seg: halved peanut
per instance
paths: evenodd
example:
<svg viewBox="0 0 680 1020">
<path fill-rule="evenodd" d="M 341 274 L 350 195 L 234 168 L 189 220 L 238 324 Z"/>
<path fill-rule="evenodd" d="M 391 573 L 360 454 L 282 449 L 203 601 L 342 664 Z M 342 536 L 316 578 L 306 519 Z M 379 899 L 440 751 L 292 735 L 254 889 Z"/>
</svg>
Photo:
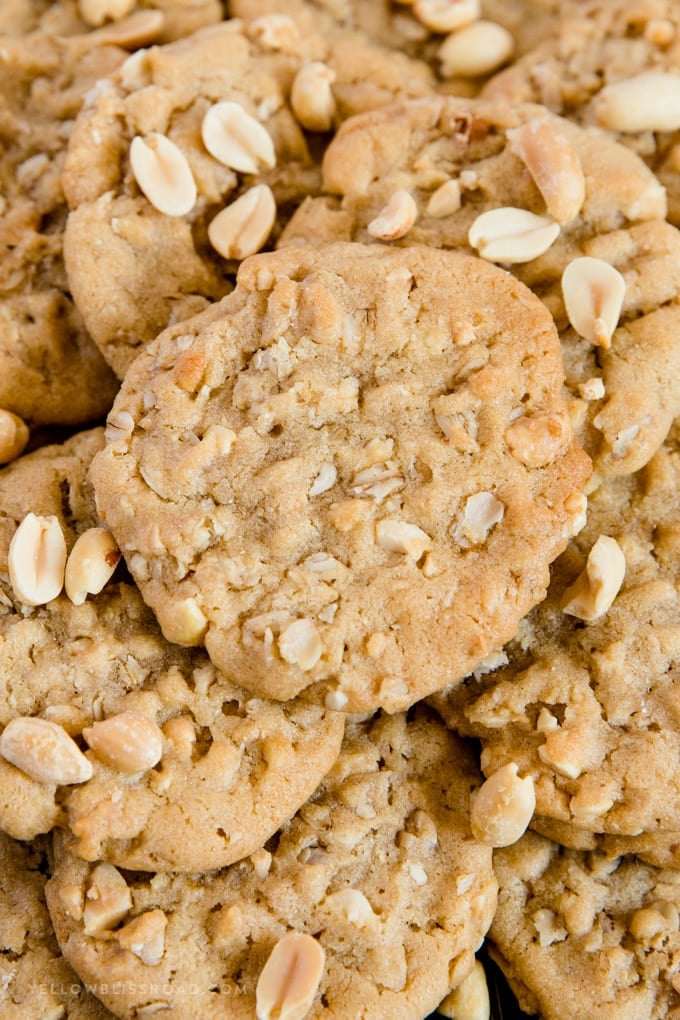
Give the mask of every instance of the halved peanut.
<svg viewBox="0 0 680 1020">
<path fill-rule="evenodd" d="M 496 70 L 511 57 L 515 46 L 513 37 L 509 31 L 495 22 L 484 20 L 478 20 L 451 33 L 445 40 L 439 50 L 438 56 L 441 63 L 441 73 L 444 78 L 469 77 L 479 77 L 487 75 Z"/>
<path fill-rule="evenodd" d="M 594 345 L 609 348 L 622 310 L 626 287 L 624 279 L 617 269 L 600 259 L 584 256 L 572 260 L 564 270 L 561 283 L 565 306 L 570 323 L 579 335 Z"/>
<path fill-rule="evenodd" d="M 163 733 L 154 721 L 133 711 L 125 711 L 100 721 L 83 730 L 83 736 L 98 758 L 113 768 L 126 773 L 142 772 L 154 767 L 162 757 L 163 747 Z"/>
<path fill-rule="evenodd" d="M 533 260 L 547 251 L 560 233 L 560 225 L 555 221 L 515 207 L 500 207 L 481 214 L 473 221 L 468 233 L 468 239 L 471 246 L 477 249 L 482 257 L 494 262 L 513 264 L 523 263 Z"/>
<path fill-rule="evenodd" d="M 131 892 L 123 875 L 112 865 L 105 861 L 96 865 L 92 872 L 86 894 L 83 915 L 83 929 L 86 935 L 94 935 L 114 929 L 132 908 L 132 899 Z"/>
<path fill-rule="evenodd" d="M 473 801 L 471 811 L 471 829 L 476 838 L 489 845 L 496 847 L 508 846 L 517 841 L 527 829 L 535 809 L 535 795 L 533 778 L 528 776 L 522 780 L 518 775 L 518 766 L 513 761 L 495 771 L 482 785 Z"/>
<path fill-rule="evenodd" d="M 310 131 L 325 132 L 331 129 L 336 110 L 336 104 L 331 87 L 337 76 L 335 71 L 322 62 L 315 61 L 303 66 L 296 74 L 291 89 L 291 106 L 297 119 L 303 127 Z"/>
<path fill-rule="evenodd" d="M 99 594 L 113 574 L 121 558 L 121 553 L 113 536 L 107 528 L 95 527 L 83 532 L 76 541 L 67 559 L 64 580 L 66 594 L 75 605 L 81 605 L 89 594 Z"/>
<path fill-rule="evenodd" d="M 228 259 L 242 259 L 260 250 L 269 236 L 276 218 L 276 203 L 271 189 L 266 185 L 257 185 L 246 192 L 215 216 L 208 227 L 208 236 L 211 243 L 218 253 Z"/>
<path fill-rule="evenodd" d="M 415 223 L 418 215 L 417 205 L 411 194 L 403 188 L 394 193 L 387 204 L 375 218 L 369 222 L 366 229 L 370 235 L 380 240 L 394 240 L 405 236 Z"/>
<path fill-rule="evenodd" d="M 141 190 L 149 201 L 158 211 L 171 216 L 182 216 L 190 212 L 195 203 L 197 195 L 196 185 L 187 158 L 175 143 L 160 133 L 153 133 L 144 138 L 135 135 L 130 146 L 129 154 L 131 169 Z"/>
<path fill-rule="evenodd" d="M 461 185 L 458 179 L 453 178 L 445 182 L 436 189 L 431 195 L 426 208 L 427 215 L 436 218 L 442 218 L 456 212 L 461 206 Z"/>
<path fill-rule="evenodd" d="M 38 782 L 53 785 L 71 785 L 85 782 L 91 778 L 93 771 L 92 765 L 63 727 L 53 722 L 37 717 L 16 717 L 9 722 L 0 736 L 0 754 L 18 769 Z"/>
<path fill-rule="evenodd" d="M 511 150 L 524 162 L 545 201 L 548 212 L 561 225 L 568 223 L 578 215 L 585 198 L 585 176 L 577 152 L 553 123 L 546 120 L 535 120 L 507 132 Z"/>
<path fill-rule="evenodd" d="M 282 658 L 290 664 L 299 666 L 304 672 L 313 668 L 319 660 L 323 651 L 323 645 L 316 625 L 309 619 L 301 618 L 292 622 L 281 631 L 278 637 L 278 647 Z"/>
<path fill-rule="evenodd" d="M 419 560 L 425 552 L 432 548 L 432 540 L 430 536 L 416 525 L 404 521 L 385 518 L 376 522 L 375 527 L 376 544 L 388 551 L 402 553 L 414 560 Z"/>
<path fill-rule="evenodd" d="M 473 969 L 439 1006 L 437 1011 L 443 1016 L 455 1020 L 489 1020 L 490 1014 L 490 997 L 484 968 L 479 960 L 475 960 Z"/>
<path fill-rule="evenodd" d="M 131 49 L 146 46 L 159 39 L 165 26 L 166 20 L 164 13 L 160 10 L 148 9 L 140 9 L 117 21 L 103 25 L 87 34 L 87 42 L 91 45 L 108 45 Z"/>
<path fill-rule="evenodd" d="M 28 441 L 30 434 L 27 424 L 20 417 L 9 411 L 0 408 L 0 463 L 5 464 L 17 458 L 23 451 Z"/>
<path fill-rule="evenodd" d="M 617 541 L 610 536 L 600 535 L 592 547 L 588 556 L 585 568 L 576 580 L 563 594 L 560 605 L 563 612 L 587 621 L 596 620 L 610 608 L 623 583 L 626 570 L 625 556 Z"/>
<path fill-rule="evenodd" d="M 447 33 L 455 30 L 476 20 L 480 15 L 480 0 L 413 0 L 413 11 L 417 18 L 431 31 L 437 33 Z"/>
<path fill-rule="evenodd" d="M 241 173 L 256 174 L 265 169 L 270 169 L 276 165 L 276 158 L 273 141 L 267 129 L 238 103 L 226 100 L 217 103 L 209 108 L 203 118 L 201 129 L 202 137 L 206 149 L 213 157 L 226 166 Z"/>
<path fill-rule="evenodd" d="M 593 108 L 597 119 L 602 126 L 610 130 L 622 132 L 660 131 L 666 132 L 680 129 L 680 74 L 657 71 L 648 71 L 637 75 L 608 84 L 598 94 L 593 102 Z"/>
<path fill-rule="evenodd" d="M 10 543 L 8 554 L 8 563 L 10 580 L 17 598 L 26 604 L 35 606 L 46 604 L 59 595 L 63 587 L 66 558 L 66 544 L 59 520 L 53 515 L 41 517 L 29 512 L 18 527 Z"/>
<path fill-rule="evenodd" d="M 325 966 L 325 952 L 317 940 L 305 933 L 287 932 L 275 945 L 263 968 L 256 985 L 256 1020 L 303 1020 L 316 995 Z"/>
</svg>

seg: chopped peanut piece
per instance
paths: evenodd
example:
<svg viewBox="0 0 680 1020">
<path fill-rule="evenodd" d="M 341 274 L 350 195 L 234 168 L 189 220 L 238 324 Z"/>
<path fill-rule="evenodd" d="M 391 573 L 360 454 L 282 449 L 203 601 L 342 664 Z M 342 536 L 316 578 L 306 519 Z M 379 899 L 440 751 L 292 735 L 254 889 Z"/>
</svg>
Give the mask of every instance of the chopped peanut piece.
<svg viewBox="0 0 680 1020">
<path fill-rule="evenodd" d="M 129 158 L 133 174 L 141 190 L 149 201 L 158 211 L 170 216 L 184 216 L 193 208 L 197 195 L 196 185 L 187 159 L 177 145 L 160 133 L 152 133 L 145 140 L 139 136 L 134 137 L 130 146 Z"/>
<path fill-rule="evenodd" d="M 126 881 L 117 868 L 105 861 L 96 865 L 90 877 L 90 882 L 87 890 L 83 918 L 85 935 L 94 935 L 114 929 L 132 908 L 132 896 Z"/>
<path fill-rule="evenodd" d="M 8 562 L 10 581 L 17 598 L 28 605 L 36 606 L 46 604 L 59 595 L 63 586 L 66 561 L 66 545 L 61 526 L 57 517 L 53 515 L 41 517 L 29 512 L 18 527 L 10 543 L 8 554 Z"/>
<path fill-rule="evenodd" d="M 555 221 L 518 208 L 504 207 L 490 210 L 479 215 L 471 225 L 468 235 L 469 244 L 478 250 L 480 255 L 490 261 L 511 264 L 525 263 L 538 257 L 548 250 L 560 233 L 560 225 Z"/>
<path fill-rule="evenodd" d="M 626 286 L 622 275 L 611 265 L 599 259 L 585 256 L 572 260 L 565 269 L 562 276 L 562 288 L 565 306 L 570 323 L 579 335 L 592 344 L 606 348 L 610 347 L 613 334 L 617 326 L 622 309 Z"/>
<path fill-rule="evenodd" d="M 487 492 L 480 492 L 469 497 L 466 502 L 462 518 L 454 530 L 454 539 L 465 548 L 485 542 L 492 529 L 503 520 L 505 509 L 504 504 L 491 493 Z"/>
<path fill-rule="evenodd" d="M 564 593 L 560 604 L 563 612 L 587 621 L 595 620 L 608 611 L 622 586 L 626 570 L 625 556 L 617 541 L 612 537 L 601 535 L 590 550 L 585 568 L 574 583 Z"/>
<path fill-rule="evenodd" d="M 535 795 L 533 778 L 529 776 L 523 779 L 518 776 L 518 767 L 513 761 L 498 770 L 484 782 L 474 798 L 471 810 L 471 827 L 476 838 L 485 843 L 495 847 L 508 846 L 517 841 L 527 829 L 535 810 Z"/>
<path fill-rule="evenodd" d="M 505 440 L 513 456 L 522 463 L 531 468 L 541 467 L 550 464 L 566 451 L 572 436 L 571 426 L 567 415 L 551 414 L 539 414 L 532 417 L 524 416 L 515 419 L 505 432 Z"/>
<path fill-rule="evenodd" d="M 135 6 L 136 0 L 78 0 L 78 8 L 81 16 L 88 25 L 95 27 L 102 25 L 107 19 L 116 20 L 129 14 Z"/>
<path fill-rule="evenodd" d="M 325 953 L 319 942 L 307 934 L 289 931 L 275 945 L 259 977 L 256 988 L 256 1020 L 303 1020 L 316 995 L 325 966 Z"/>
<path fill-rule="evenodd" d="M 293 19 L 283 14 L 270 14 L 257 17 L 245 25 L 249 38 L 255 41 L 263 48 L 275 51 L 286 51 L 299 44 L 300 32 Z"/>
<path fill-rule="evenodd" d="M 72 738 L 61 725 L 39 717 L 16 717 L 9 722 L 0 736 L 0 755 L 20 770 L 37 782 L 52 785 L 73 785 L 83 783 L 90 779 L 93 773 L 92 765 Z"/>
<path fill-rule="evenodd" d="M 346 920 L 360 928 L 375 922 L 376 916 L 366 896 L 358 890 L 350 888 L 345 888 L 327 896 L 324 901 L 324 905 L 332 910 L 341 914 Z"/>
<path fill-rule="evenodd" d="M 201 131 L 204 144 L 207 150 L 213 157 L 226 166 L 240 173 L 257 174 L 262 170 L 274 168 L 276 159 L 273 141 L 267 129 L 238 103 L 230 101 L 222 101 L 211 106 L 203 117 Z"/>
<path fill-rule="evenodd" d="M 128 950 L 140 959 L 145 965 L 154 966 L 160 963 L 164 953 L 165 945 L 165 931 L 168 922 L 165 913 L 157 908 L 140 915 L 129 922 L 121 929 L 115 933 L 115 938 L 121 947 Z"/>
<path fill-rule="evenodd" d="M 415 201 L 409 192 L 402 189 L 394 193 L 385 207 L 367 226 L 367 230 L 370 235 L 380 240 L 393 240 L 398 239 L 406 235 L 416 222 L 418 211 Z"/>
<path fill-rule="evenodd" d="M 165 638 L 174 643 L 182 645 L 194 645 L 200 643 L 208 627 L 208 621 L 194 598 L 188 598 L 174 607 L 172 625 L 165 623 L 163 630 Z"/>
<path fill-rule="evenodd" d="M 153 720 L 132 711 L 125 711 L 98 722 L 83 730 L 83 736 L 98 758 L 113 768 L 126 773 L 135 773 L 145 771 L 155 766 L 161 758 L 163 749 L 163 735 L 161 730 Z"/>
<path fill-rule="evenodd" d="M 376 541 L 379 546 L 386 550 L 405 554 L 415 560 L 419 560 L 425 552 L 432 547 L 432 539 L 425 532 L 416 525 L 397 520 L 383 519 L 376 522 L 375 527 Z"/>
<path fill-rule="evenodd" d="M 164 13 L 160 10 L 146 9 L 141 9 L 132 12 L 129 16 L 104 25 L 94 30 L 88 34 L 88 42 L 95 45 L 108 45 L 131 49 L 146 46 L 158 40 L 165 26 L 166 21 Z"/>
<path fill-rule="evenodd" d="M 439 49 L 438 57 L 441 63 L 441 75 L 446 79 L 461 77 L 480 77 L 495 71 L 511 57 L 515 46 L 512 34 L 500 24 L 486 20 L 478 20 L 449 34 Z"/>
<path fill-rule="evenodd" d="M 668 132 L 680 129 L 680 74 L 648 71 L 629 78 L 610 83 L 600 91 L 593 102 L 594 113 L 599 123 L 606 129 L 621 132 L 632 132 L 655 131 Z"/>
<path fill-rule="evenodd" d="M 431 31 L 437 33 L 448 33 L 460 28 L 476 20 L 480 15 L 480 0 L 413 0 L 413 11 L 417 18 Z"/>
<path fill-rule="evenodd" d="M 5 464 L 17 458 L 23 451 L 27 444 L 30 434 L 28 426 L 20 417 L 9 411 L 0 408 L 0 463 Z"/>
<path fill-rule="evenodd" d="M 561 226 L 569 223 L 578 215 L 585 198 L 585 176 L 577 153 L 554 124 L 546 120 L 535 120 L 507 132 L 511 148 L 525 164 L 545 201 L 548 212 Z"/>
<path fill-rule="evenodd" d="M 241 196 L 215 216 L 208 226 L 208 236 L 211 244 L 219 254 L 228 259 L 242 259 L 259 251 L 271 233 L 276 217 L 276 203 L 272 192 L 268 185 L 258 185 L 244 192 Z"/>
<path fill-rule="evenodd" d="M 436 1011 L 451 1020 L 489 1020 L 490 1014 L 490 997 L 484 968 L 480 961 L 476 960 L 473 969 L 457 988 L 452 991 L 440 1005 Z"/>
<path fill-rule="evenodd" d="M 281 656 L 284 660 L 293 665 L 297 665 L 304 671 L 311 670 L 319 660 L 323 651 L 323 645 L 318 630 L 312 621 L 304 618 L 294 621 L 282 630 L 278 638 L 278 645 Z"/>
<path fill-rule="evenodd" d="M 121 558 L 121 553 L 111 532 L 104 528 L 91 528 L 78 537 L 66 562 L 64 586 L 67 596 L 76 605 L 81 605 L 89 594 L 99 594 L 113 574 Z"/>
<path fill-rule="evenodd" d="M 461 206 L 461 186 L 459 180 L 455 179 L 450 179 L 436 189 L 431 195 L 426 208 L 427 215 L 436 218 L 442 218 L 457 212 Z"/>
<path fill-rule="evenodd" d="M 336 73 L 323 62 L 315 61 L 302 67 L 294 78 L 291 90 L 291 106 L 297 119 L 304 128 L 311 131 L 324 132 L 331 130 L 336 110 L 336 105 L 331 86 L 336 79 Z"/>
</svg>

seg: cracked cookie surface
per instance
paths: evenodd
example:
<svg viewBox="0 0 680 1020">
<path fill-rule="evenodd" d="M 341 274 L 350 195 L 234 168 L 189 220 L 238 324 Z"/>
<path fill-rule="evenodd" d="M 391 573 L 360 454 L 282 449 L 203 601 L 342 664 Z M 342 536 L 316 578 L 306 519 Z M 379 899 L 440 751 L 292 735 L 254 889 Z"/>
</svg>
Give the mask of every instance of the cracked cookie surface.
<svg viewBox="0 0 680 1020">
<path fill-rule="evenodd" d="M 0 668 L 7 679 L 0 698 L 0 725 L 5 728 L 18 718 L 47 720 L 79 742 L 89 763 L 90 778 L 77 786 L 35 778 L 0 755 L 0 826 L 17 838 L 27 839 L 61 824 L 77 835 L 77 851 L 88 858 L 105 858 L 129 868 L 193 870 L 221 866 L 257 848 L 310 794 L 338 755 L 344 716 L 295 701 L 283 705 L 254 698 L 218 674 L 203 651 L 178 648 L 163 639 L 152 614 L 131 582 L 114 577 L 100 593 L 75 606 L 64 593 L 42 606 L 26 607 L 7 582 L 7 548 L 28 508 L 40 516 L 55 515 L 71 550 L 77 537 L 99 524 L 86 474 L 94 453 L 104 445 L 103 429 L 80 434 L 60 447 L 46 447 L 17 461 L 0 474 Z M 155 762 L 146 757 L 145 744 L 159 744 Z"/>
<path fill-rule="evenodd" d="M 561 550 L 580 511 L 589 461 L 575 442 L 561 393 L 562 367 L 558 338 L 546 308 L 514 278 L 480 259 L 418 246 L 405 249 L 343 244 L 324 248 L 307 247 L 254 256 L 241 265 L 236 291 L 206 312 L 164 333 L 131 366 L 110 419 L 110 442 L 92 465 L 98 504 L 169 641 L 204 644 L 217 667 L 258 693 L 283 700 L 318 681 L 325 703 L 355 711 L 404 708 L 471 669 L 477 661 L 515 633 L 519 619 L 543 596 L 548 564 Z"/>
<path fill-rule="evenodd" d="M 463 979 L 473 965 L 475 952 L 492 918 L 496 896 L 490 848 L 475 842 L 469 827 L 470 794 L 477 789 L 479 773 L 469 749 L 426 712 L 408 719 L 401 714 L 360 723 L 349 721 L 345 742 L 335 766 L 307 803 L 264 849 L 222 871 L 182 876 L 104 872 L 75 858 L 58 842 L 55 872 L 47 895 L 62 950 L 77 971 L 121 1017 L 143 1016 L 143 1006 L 154 1001 L 169 1019 L 193 1016 L 250 1020 L 255 1014 L 256 991 L 265 960 L 286 933 L 296 932 L 326 957 L 323 971 L 312 985 L 308 1017 L 354 1020 L 359 1013 L 369 1020 L 414 1020 L 437 1006 L 450 987 Z M 98 913 L 92 894 L 103 881 L 115 894 Z"/>
</svg>

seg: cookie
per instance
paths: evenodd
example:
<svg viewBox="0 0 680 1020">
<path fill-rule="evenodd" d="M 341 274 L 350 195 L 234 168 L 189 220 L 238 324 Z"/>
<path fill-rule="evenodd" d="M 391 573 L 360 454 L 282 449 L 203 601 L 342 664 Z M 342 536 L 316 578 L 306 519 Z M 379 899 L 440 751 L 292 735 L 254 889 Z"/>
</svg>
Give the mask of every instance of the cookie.
<svg viewBox="0 0 680 1020">
<path fill-rule="evenodd" d="M 185 37 L 203 26 L 220 22 L 225 15 L 221 0 L 159 0 L 125 0 L 113 4 L 105 0 L 4 0 L 0 14 L 0 35 L 20 36 L 39 31 L 48 36 L 66 36 L 91 34 L 92 40 L 105 41 L 132 49 L 155 42 L 167 42 Z"/>
<path fill-rule="evenodd" d="M 61 955 L 45 904 L 44 889 L 48 868 L 46 844 L 19 844 L 0 831 L 0 870 L 4 878 L 0 892 L 0 1010 L 3 1020 L 24 1020 L 28 1017 L 67 1017 L 71 1020 L 113 1020 L 113 1015 L 92 995 L 88 993 Z"/>
<path fill-rule="evenodd" d="M 115 378 L 88 335 L 71 297 L 62 257 L 63 233 L 67 210 L 62 188 L 62 171 L 68 135 L 86 90 L 92 87 L 97 77 L 117 66 L 126 54 L 117 48 L 92 46 L 77 40 L 52 39 L 39 33 L 25 39 L 4 39 L 0 48 L 0 179 L 2 183 L 2 206 L 0 210 L 0 337 L 0 406 L 21 416 L 31 425 L 78 424 L 105 416 L 117 387 Z"/>
<path fill-rule="evenodd" d="M 42 606 L 29 607 L 7 582 L 8 545 L 29 508 L 42 519 L 52 515 L 58 519 L 70 550 L 78 537 L 99 527 L 87 474 L 91 458 L 104 445 L 103 429 L 80 434 L 59 447 L 47 447 L 20 459 L 0 474 L 0 590 L 2 602 L 0 668 L 7 681 L 0 694 L 0 725 L 11 734 L 20 725 L 19 738 L 0 735 L 0 826 L 17 838 L 27 839 L 58 824 L 70 827 L 77 838 L 76 851 L 88 858 L 105 858 L 128 868 L 194 870 L 222 866 L 258 848 L 305 801 L 338 755 L 344 721 L 341 715 L 295 701 L 283 705 L 254 698 L 216 673 L 204 652 L 173 647 L 162 638 L 154 618 L 134 586 L 116 575 L 98 594 L 76 605 L 63 593 Z M 51 723 L 56 756 L 70 753 L 82 770 L 74 781 L 49 769 L 37 770 L 29 752 L 21 752 L 33 737 L 35 724 Z"/>
<path fill-rule="evenodd" d="M 429 94 L 433 82 L 427 66 L 383 50 L 363 36 L 339 29 L 330 37 L 302 34 L 292 19 L 246 23 L 237 19 L 199 31 L 183 41 L 134 54 L 117 73 L 94 89 L 72 133 L 64 184 L 72 210 L 66 230 L 65 257 L 74 298 L 97 345 L 121 377 L 136 353 L 170 323 L 182 320 L 230 291 L 238 259 L 263 247 L 273 229 L 275 234 L 304 196 L 319 190 L 318 149 L 338 119 L 403 95 Z M 176 190 L 163 188 L 164 166 L 180 180 Z M 298 78 L 298 72 L 311 73 L 311 81 Z M 153 153 L 160 144 L 160 164 Z"/>
<path fill-rule="evenodd" d="M 215 666 L 258 694 L 283 700 L 316 683 L 314 697 L 347 711 L 398 710 L 465 674 L 490 651 L 515 633 L 519 619 L 543 596 L 548 564 L 561 550 L 582 507 L 588 460 L 574 441 L 561 394 L 562 369 L 558 339 L 546 308 L 512 277 L 479 258 L 417 246 L 405 249 L 340 243 L 323 248 L 301 247 L 255 256 L 241 264 L 236 291 L 204 313 L 164 333 L 131 365 L 109 420 L 111 441 L 92 464 L 98 505 L 169 641 L 205 645 Z"/>
<path fill-rule="evenodd" d="M 546 600 L 524 619 L 517 640 L 506 646 L 497 669 L 478 679 L 472 678 L 448 695 L 437 696 L 436 703 L 451 724 L 482 741 L 482 768 L 489 775 L 510 761 L 516 762 L 522 775 L 532 774 L 536 788 L 536 821 L 547 820 L 560 828 L 543 829 L 551 834 L 574 832 L 571 838 L 610 849 L 607 840 L 592 841 L 589 832 L 617 837 L 611 847 L 633 849 L 642 834 L 646 857 L 658 839 L 664 855 L 675 852 L 680 821 L 678 810 L 680 790 L 680 740 L 676 691 L 680 666 L 679 526 L 676 494 L 680 483 L 680 453 L 676 428 L 667 442 L 637 475 L 605 481 L 589 498 L 587 525 L 553 566 L 552 584 Z M 583 576 L 586 567 L 593 583 Z"/>
<path fill-rule="evenodd" d="M 425 713 L 409 718 L 399 715 L 350 724 L 339 760 L 314 795 L 263 849 L 226 869 L 199 875 L 145 877 L 79 861 L 62 845 L 57 847 L 55 871 L 48 888 L 48 902 L 63 952 L 78 973 L 121 1018 L 137 1016 L 152 1003 L 170 1019 L 190 1016 L 248 1018 L 276 1015 L 267 990 L 282 1010 L 289 994 L 283 972 L 299 952 L 301 996 L 310 1005 L 304 1016 L 375 1020 L 422 1019 L 472 968 L 476 951 L 493 916 L 496 894 L 490 849 L 474 841 L 469 828 L 470 793 L 478 787 L 478 769 L 468 748 Z M 95 888 L 112 890 L 100 911 Z"/>
<path fill-rule="evenodd" d="M 524 1010 L 548 1020 L 613 1020 L 622 1016 L 630 1020 L 660 1020 L 680 1016 L 677 965 L 680 940 L 677 917 L 680 906 L 680 872 L 654 868 L 630 856 L 614 860 L 597 851 L 590 853 L 566 850 L 530 831 L 516 845 L 494 852 L 494 865 L 499 882 L 499 904 L 490 932 L 489 952 L 502 969 Z"/>
<path fill-rule="evenodd" d="M 680 120 L 673 112 L 679 92 L 677 70 L 680 53 L 680 12 L 673 0 L 587 0 L 568 4 L 554 34 L 508 68 L 492 78 L 482 92 L 489 97 L 513 103 L 533 100 L 582 124 L 611 133 L 639 153 L 658 174 L 668 193 L 670 221 L 680 225 L 680 187 L 678 183 Z"/>
<path fill-rule="evenodd" d="M 297 212 L 279 242 L 281 246 L 335 239 L 368 243 L 387 239 L 398 245 L 425 243 L 434 247 L 479 251 L 506 266 L 541 297 L 553 314 L 562 339 L 571 406 L 580 439 L 593 460 L 599 477 L 627 473 L 641 467 L 659 446 L 680 409 L 678 378 L 680 307 L 678 301 L 680 234 L 663 220 L 666 208 L 663 189 L 638 157 L 613 141 L 556 118 L 538 106 L 453 98 L 417 102 L 405 102 L 347 121 L 324 153 L 323 170 L 325 197 L 309 199 Z M 616 268 L 615 281 L 624 291 L 604 337 L 595 338 L 570 307 L 586 299 L 589 284 L 581 280 L 578 300 L 567 303 L 562 286 L 562 274 L 573 261 L 584 257 L 597 260 L 595 268 Z M 486 245 L 499 239 L 501 248 Z"/>
</svg>

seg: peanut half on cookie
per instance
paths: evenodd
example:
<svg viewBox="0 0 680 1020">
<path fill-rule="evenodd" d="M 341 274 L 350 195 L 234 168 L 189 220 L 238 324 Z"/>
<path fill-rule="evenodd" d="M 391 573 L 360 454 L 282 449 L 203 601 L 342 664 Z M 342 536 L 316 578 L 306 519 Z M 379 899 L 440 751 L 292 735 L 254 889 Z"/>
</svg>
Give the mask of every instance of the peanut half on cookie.
<svg viewBox="0 0 680 1020">
<path fill-rule="evenodd" d="M 558 337 L 546 308 L 515 278 L 478 258 L 416 246 L 407 249 L 343 244 L 298 248 L 253 257 L 242 264 L 235 292 L 197 317 L 165 331 L 131 366 L 110 417 L 107 446 L 92 464 L 97 501 L 142 591 L 170 642 L 204 644 L 215 666 L 253 692 L 283 700 L 314 684 L 328 706 L 350 710 L 400 709 L 466 674 L 483 658 L 515 634 L 519 620 L 545 593 L 549 567 L 581 520 L 589 461 L 574 439 L 562 395 L 563 372 Z"/>
</svg>

